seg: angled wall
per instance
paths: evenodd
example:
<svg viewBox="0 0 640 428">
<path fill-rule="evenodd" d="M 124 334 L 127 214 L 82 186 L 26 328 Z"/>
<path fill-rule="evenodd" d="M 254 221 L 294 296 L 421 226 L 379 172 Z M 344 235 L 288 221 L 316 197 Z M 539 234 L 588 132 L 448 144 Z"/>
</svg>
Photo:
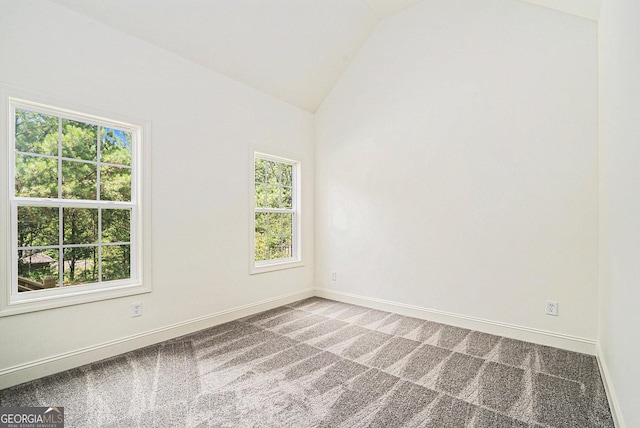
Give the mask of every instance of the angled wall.
<svg viewBox="0 0 640 428">
<path fill-rule="evenodd" d="M 640 302 L 640 68 L 640 4 L 633 0 L 604 0 L 599 21 L 600 95 L 601 106 L 600 116 L 600 274 L 598 339 L 600 359 L 607 375 L 609 391 L 619 415 L 619 428 L 640 426 L 640 408 L 637 403 L 640 398 L 640 345 L 638 341 L 640 324 L 640 312 L 637 307 Z"/>
<path fill-rule="evenodd" d="M 598 139 L 597 24 L 593 21 L 513 0 L 426 0 L 381 23 L 316 114 L 316 284 L 324 295 L 387 304 L 431 317 L 490 331 L 591 353 L 595 352 L 597 316 L 598 206 Z M 545 315 L 545 300 L 559 301 L 559 317 Z M 330 271 L 336 271 L 336 282 L 330 279 Z"/>
</svg>

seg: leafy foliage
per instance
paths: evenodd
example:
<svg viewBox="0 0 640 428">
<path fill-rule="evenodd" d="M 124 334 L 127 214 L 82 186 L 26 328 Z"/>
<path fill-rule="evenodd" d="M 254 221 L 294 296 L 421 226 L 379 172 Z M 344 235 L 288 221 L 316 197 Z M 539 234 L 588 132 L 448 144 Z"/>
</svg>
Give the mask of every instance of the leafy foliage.
<svg viewBox="0 0 640 428">
<path fill-rule="evenodd" d="M 33 112 L 27 110 L 17 109 L 16 114 L 15 134 L 16 150 L 23 152 L 35 153 L 54 156 L 58 154 L 58 129 L 59 121 L 57 117 L 42 114 Z"/>
</svg>

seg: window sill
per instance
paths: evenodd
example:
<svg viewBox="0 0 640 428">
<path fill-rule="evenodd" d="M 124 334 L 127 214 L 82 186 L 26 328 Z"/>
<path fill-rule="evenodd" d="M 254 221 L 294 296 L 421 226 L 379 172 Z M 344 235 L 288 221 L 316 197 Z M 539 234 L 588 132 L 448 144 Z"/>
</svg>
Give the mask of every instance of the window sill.
<svg viewBox="0 0 640 428">
<path fill-rule="evenodd" d="M 293 261 L 283 261 L 263 264 L 251 267 L 249 274 L 252 275 L 281 270 L 296 268 L 306 266 L 303 262 L 299 260 L 295 260 Z"/>
<path fill-rule="evenodd" d="M 8 316 L 38 311 L 68 306 L 110 299 L 151 292 L 151 287 L 139 284 L 131 284 L 120 286 L 82 291 L 66 294 L 54 294 L 34 296 L 28 299 L 11 301 L 9 304 L 3 304 L 0 310 L 0 317 Z"/>
</svg>

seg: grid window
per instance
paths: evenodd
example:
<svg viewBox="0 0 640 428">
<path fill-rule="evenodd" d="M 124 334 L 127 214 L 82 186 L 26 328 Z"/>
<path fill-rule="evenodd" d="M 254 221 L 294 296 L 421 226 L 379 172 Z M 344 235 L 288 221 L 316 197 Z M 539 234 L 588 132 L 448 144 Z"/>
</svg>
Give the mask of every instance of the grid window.
<svg viewBox="0 0 640 428">
<path fill-rule="evenodd" d="M 139 137 L 139 127 L 19 101 L 12 101 L 10 110 L 14 127 L 11 135 L 13 180 L 10 193 L 14 272 L 12 295 L 40 293 L 73 286 L 90 285 L 106 287 L 133 283 L 137 278 L 137 229 L 136 220 L 138 211 L 135 152 Z"/>
<path fill-rule="evenodd" d="M 295 161 L 257 153 L 254 156 L 254 234 L 254 254 L 253 261 L 255 267 L 291 262 L 300 260 L 299 247 L 299 224 L 298 187 L 299 163 Z"/>
</svg>

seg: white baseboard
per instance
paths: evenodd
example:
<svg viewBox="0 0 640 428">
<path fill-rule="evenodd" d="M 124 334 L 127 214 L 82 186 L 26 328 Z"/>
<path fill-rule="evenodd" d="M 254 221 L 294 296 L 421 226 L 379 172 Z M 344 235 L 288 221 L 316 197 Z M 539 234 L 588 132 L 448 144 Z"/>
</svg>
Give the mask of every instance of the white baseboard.
<svg viewBox="0 0 640 428">
<path fill-rule="evenodd" d="M 309 289 L 296 292 L 238 307 L 138 334 L 7 368 L 0 370 L 0 390 L 5 388 L 87 364 L 217 325 L 313 296 L 317 296 L 443 323 L 493 334 L 589 354 L 596 355 L 596 345 L 594 340 L 487 320 L 385 300 L 325 289 Z M 603 375 L 612 406 L 612 413 L 617 403 L 608 380 L 606 366 L 602 365 Z M 615 421 L 618 428 L 624 427 L 619 414 Z"/>
<path fill-rule="evenodd" d="M 619 411 L 620 407 L 618 401 L 611 379 L 606 360 L 599 344 L 596 345 L 596 357 L 600 370 L 608 400 L 611 412 L 614 422 L 616 428 L 626 428 L 623 418 Z"/>
<path fill-rule="evenodd" d="M 0 389 L 2 389 L 104 359 L 147 346 L 231 321 L 303 299 L 314 296 L 314 289 L 310 288 L 304 290 L 253 303 L 197 318 L 97 345 L 7 368 L 0 371 Z"/>
<path fill-rule="evenodd" d="M 315 288 L 316 296 L 400 314 L 475 330 L 487 333 L 559 348 L 591 355 L 596 355 L 596 340 L 547 331 L 500 322 L 482 319 L 443 311 L 358 295 L 321 288 Z"/>
</svg>

